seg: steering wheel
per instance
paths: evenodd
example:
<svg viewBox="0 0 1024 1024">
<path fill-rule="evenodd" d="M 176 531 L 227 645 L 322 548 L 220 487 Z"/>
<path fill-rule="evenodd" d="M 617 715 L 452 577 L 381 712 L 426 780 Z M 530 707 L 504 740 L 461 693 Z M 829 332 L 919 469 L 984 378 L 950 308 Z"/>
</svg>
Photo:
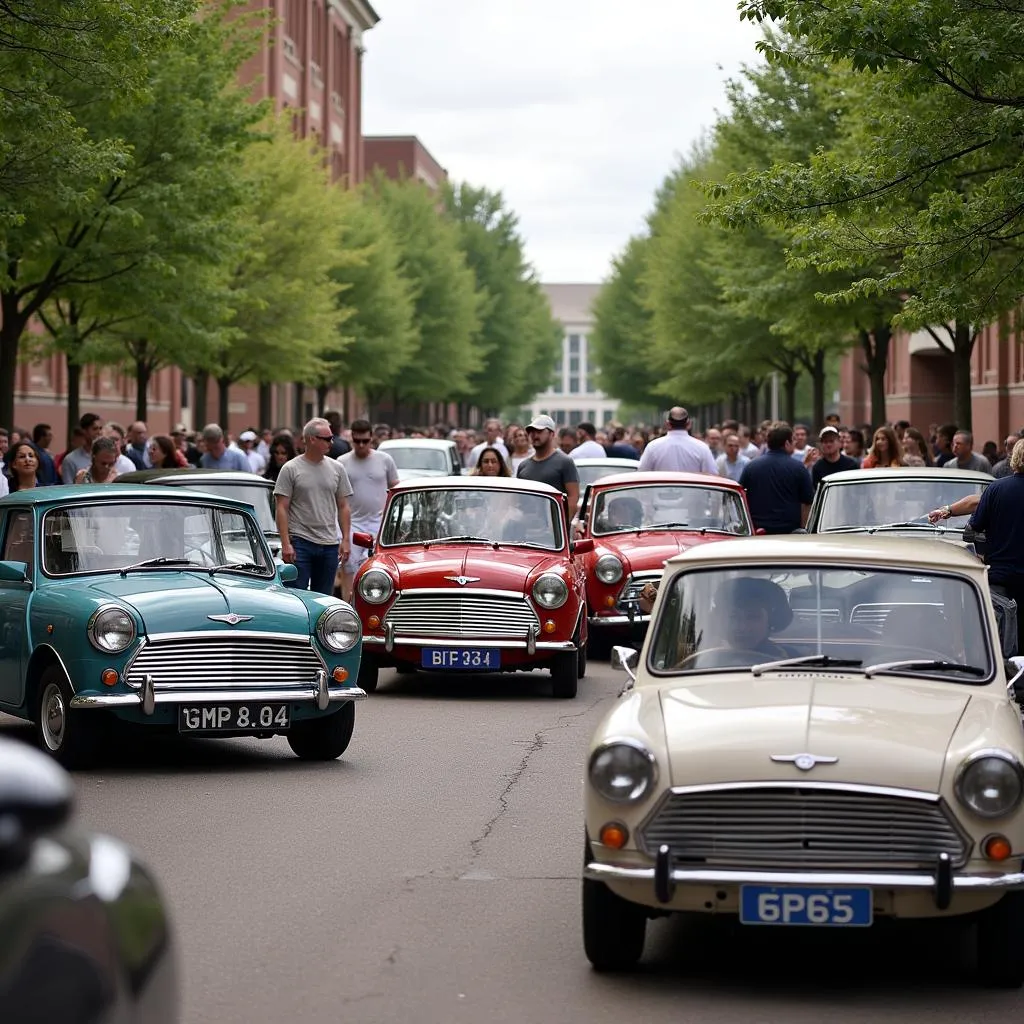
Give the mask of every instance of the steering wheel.
<svg viewBox="0 0 1024 1024">
<path fill-rule="evenodd" d="M 764 652 L 742 648 L 734 648 L 726 646 L 718 646 L 697 651 L 683 659 L 676 667 L 681 668 L 685 667 L 687 663 L 706 655 L 725 652 L 731 655 L 752 655 L 756 660 L 754 664 L 772 657 Z M 732 667 L 728 665 L 708 665 L 702 667 Z M 748 666 L 736 665 L 737 669 Z"/>
</svg>

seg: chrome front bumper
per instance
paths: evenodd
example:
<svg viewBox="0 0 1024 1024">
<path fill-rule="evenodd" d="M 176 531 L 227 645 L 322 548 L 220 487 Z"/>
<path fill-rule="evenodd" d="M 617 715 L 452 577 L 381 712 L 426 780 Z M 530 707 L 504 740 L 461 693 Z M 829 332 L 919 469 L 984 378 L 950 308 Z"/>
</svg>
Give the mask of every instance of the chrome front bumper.
<svg viewBox="0 0 1024 1024">
<path fill-rule="evenodd" d="M 363 644 L 381 646 L 390 651 L 393 647 L 402 646 L 449 648 L 461 648 L 468 647 L 485 649 L 570 651 L 575 650 L 577 645 L 572 641 L 535 641 L 508 639 L 471 639 L 431 638 L 404 636 L 396 636 L 390 641 L 384 637 L 363 635 Z"/>
<path fill-rule="evenodd" d="M 588 616 L 588 627 L 617 626 L 645 625 L 650 622 L 650 615 L 639 614 L 631 617 L 623 614 L 608 616 Z"/>
</svg>

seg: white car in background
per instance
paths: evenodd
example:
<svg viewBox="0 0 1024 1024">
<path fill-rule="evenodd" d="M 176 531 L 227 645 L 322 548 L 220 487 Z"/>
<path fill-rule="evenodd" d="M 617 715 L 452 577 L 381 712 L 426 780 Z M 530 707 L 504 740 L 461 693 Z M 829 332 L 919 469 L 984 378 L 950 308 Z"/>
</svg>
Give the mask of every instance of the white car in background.
<svg viewBox="0 0 1024 1024">
<path fill-rule="evenodd" d="M 460 476 L 463 471 L 456 443 L 447 439 L 415 438 L 386 439 L 379 444 L 378 450 L 386 452 L 394 459 L 401 481 L 423 477 Z"/>
</svg>

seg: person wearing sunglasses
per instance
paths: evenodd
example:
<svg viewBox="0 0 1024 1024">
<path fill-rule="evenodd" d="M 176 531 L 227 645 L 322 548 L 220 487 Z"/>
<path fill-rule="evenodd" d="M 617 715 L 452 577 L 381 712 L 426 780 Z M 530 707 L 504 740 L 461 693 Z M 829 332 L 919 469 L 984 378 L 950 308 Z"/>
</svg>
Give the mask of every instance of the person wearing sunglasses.
<svg viewBox="0 0 1024 1024">
<path fill-rule="evenodd" d="M 326 419 L 314 418 L 303 427 L 304 452 L 281 467 L 275 486 L 276 520 L 281 539 L 281 557 L 284 562 L 297 565 L 298 579 L 286 585 L 299 589 L 308 589 L 328 595 L 333 593 L 339 563 L 347 561 L 351 551 L 351 530 L 349 500 L 352 490 L 346 470 L 338 460 L 328 458 L 334 436 Z"/>
</svg>

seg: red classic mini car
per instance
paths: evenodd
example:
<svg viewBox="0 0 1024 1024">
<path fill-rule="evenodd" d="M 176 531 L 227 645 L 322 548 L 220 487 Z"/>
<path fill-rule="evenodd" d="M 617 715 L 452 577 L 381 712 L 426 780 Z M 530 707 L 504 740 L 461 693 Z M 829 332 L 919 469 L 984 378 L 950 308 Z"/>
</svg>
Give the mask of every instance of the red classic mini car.
<svg viewBox="0 0 1024 1024">
<path fill-rule="evenodd" d="M 403 672 L 428 671 L 485 673 L 549 668 L 555 697 L 573 698 L 586 668 L 585 584 L 582 557 L 594 543 L 588 540 L 569 542 L 563 494 L 547 485 L 507 478 L 445 477 L 399 483 L 390 493 L 378 539 L 357 532 L 354 542 L 370 549 L 370 556 L 356 576 L 353 601 L 364 630 L 359 686 L 368 692 L 376 689 L 380 667 L 395 667 Z"/>
<path fill-rule="evenodd" d="M 644 584 L 660 580 L 666 560 L 695 545 L 731 537 L 752 535 L 753 531 L 744 491 L 736 482 L 703 474 L 660 472 L 637 472 L 604 477 L 586 490 L 574 528 L 577 539 L 591 539 L 594 546 L 585 556 L 588 618 L 592 641 L 599 640 L 605 647 L 614 637 L 628 635 L 632 627 L 646 624 L 649 616 L 641 613 L 637 599 Z"/>
</svg>

